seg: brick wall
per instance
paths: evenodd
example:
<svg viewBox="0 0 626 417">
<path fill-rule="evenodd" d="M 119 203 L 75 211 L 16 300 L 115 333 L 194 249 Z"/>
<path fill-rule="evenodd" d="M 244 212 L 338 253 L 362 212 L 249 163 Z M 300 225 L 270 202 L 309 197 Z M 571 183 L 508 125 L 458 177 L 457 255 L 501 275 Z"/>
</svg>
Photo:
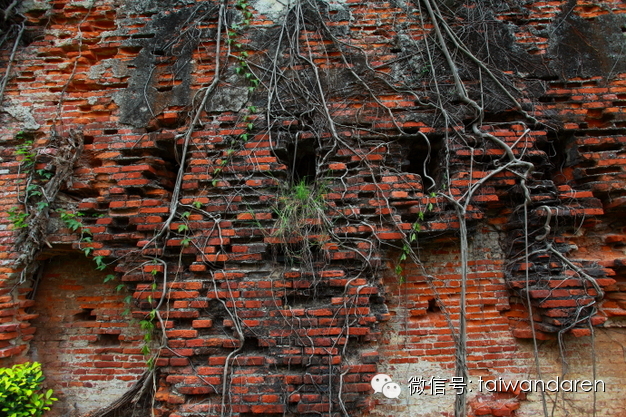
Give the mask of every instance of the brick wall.
<svg viewBox="0 0 626 417">
<path fill-rule="evenodd" d="M 79 254 L 53 257 L 45 266 L 34 299 L 38 316 L 31 322 L 38 331 L 30 344 L 29 359 L 39 361 L 46 370 L 46 385 L 58 392 L 61 401 L 50 413 L 54 415 L 73 415 L 108 405 L 124 393 L 145 371 L 145 361 L 138 345 L 142 335 L 123 315 L 125 308 L 124 299 L 126 294 L 115 291 L 115 285 L 103 282 L 107 273 L 94 270 L 92 262 Z"/>
<path fill-rule="evenodd" d="M 409 396 L 405 381 L 411 377 L 454 377 L 462 282 L 461 228 L 469 229 L 466 293 L 467 368 L 470 378 L 538 379 L 533 338 L 537 340 L 541 379 L 563 374 L 558 341 L 562 340 L 571 378 L 603 379 L 608 390 L 596 397 L 597 415 L 619 415 L 621 386 L 624 303 L 624 166 L 626 71 L 622 52 L 626 7 L 619 1 L 502 2 L 491 5 L 446 1 L 442 19 L 459 38 L 447 38 L 468 96 L 486 109 L 476 134 L 474 110 L 456 95 L 453 77 L 423 2 L 367 1 L 294 2 L 292 10 L 270 0 L 251 1 L 244 9 L 218 2 L 25 1 L 25 31 L 3 99 L 0 132 L 2 162 L 0 284 L 0 356 L 4 364 L 38 359 L 62 401 L 55 405 L 56 415 L 81 415 L 106 405 L 136 381 L 152 356 L 156 370 L 153 411 L 157 416 L 251 415 L 451 415 L 456 395 Z M 23 233 L 7 210 L 23 211 L 27 193 L 32 204 L 44 201 L 26 186 L 45 186 L 61 142 L 72 130 L 82 132 L 85 147 L 72 176 L 49 206 L 50 219 L 34 268 L 17 268 Z M 536 415 L 543 408 L 537 394 L 474 391 L 468 395 L 468 415 Z M 547 399 L 561 415 L 586 412 L 594 400 L 585 393 Z M 370 380 L 383 371 L 405 387 L 399 401 L 373 393 Z M 526 180 L 530 198 L 526 203 L 520 168 L 497 171 L 512 156 L 535 166 Z M 461 222 L 454 204 L 484 177 Z M 26 139 L 32 139 L 33 167 L 18 152 Z M 463 42 L 487 67 L 477 66 L 454 42 Z M 62 217 L 77 213 L 82 226 L 73 228 Z M 211 94 L 191 128 L 195 112 L 207 90 Z M 143 323 L 144 330 L 131 330 L 130 318 Z M 595 351 L 595 376 L 589 350 Z M 218 31 L 220 21 L 231 29 Z"/>
</svg>

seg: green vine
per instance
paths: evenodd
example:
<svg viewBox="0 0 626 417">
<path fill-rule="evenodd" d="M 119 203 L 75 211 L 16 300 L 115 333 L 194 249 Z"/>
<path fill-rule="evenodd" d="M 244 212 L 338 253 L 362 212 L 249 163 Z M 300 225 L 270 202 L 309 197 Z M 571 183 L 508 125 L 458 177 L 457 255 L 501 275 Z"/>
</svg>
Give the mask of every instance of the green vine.
<svg viewBox="0 0 626 417">
<path fill-rule="evenodd" d="M 15 153 L 16 157 L 21 157 L 21 167 L 28 171 L 28 172 L 32 170 L 35 164 L 36 156 L 36 152 L 33 151 L 33 147 L 34 141 L 26 132 L 20 131 L 15 135 L 15 139 L 20 140 L 24 142 L 16 146 Z"/>
<path fill-rule="evenodd" d="M 246 81 L 248 91 L 251 95 L 259 86 L 261 82 L 251 70 L 248 61 L 250 55 L 250 51 L 244 49 L 245 44 L 239 40 L 243 34 L 243 32 L 249 28 L 254 14 L 249 9 L 249 2 L 246 0 L 238 0 L 234 7 L 241 13 L 241 22 L 233 24 L 227 32 L 227 43 L 231 50 L 231 54 L 236 60 L 236 64 L 234 69 L 235 73 Z M 225 157 L 218 161 L 218 167 L 213 170 L 213 178 L 212 183 L 213 187 L 217 187 L 219 183 L 219 177 L 223 172 L 224 168 L 231 162 L 232 158 L 236 153 L 235 148 L 237 144 L 237 140 L 233 138 L 231 141 L 231 147 L 225 151 Z M 247 113 L 243 116 L 242 120 L 245 124 L 245 132 L 238 135 L 237 138 L 242 143 L 248 142 L 255 127 L 253 115 L 257 112 L 257 107 L 253 105 L 247 106 Z"/>
<path fill-rule="evenodd" d="M 422 222 L 425 220 L 426 214 L 433 211 L 435 206 L 430 200 L 426 205 L 424 210 L 418 212 L 418 219 L 411 226 L 411 228 L 407 235 L 407 237 L 403 242 L 400 255 L 396 264 L 395 272 L 398 277 L 399 283 L 401 284 L 405 283 L 404 269 L 402 265 L 411 255 L 413 250 L 412 245 L 417 242 L 419 233 L 422 229 Z M 437 194 L 433 192 L 428 196 L 431 198 L 436 198 Z"/>
</svg>

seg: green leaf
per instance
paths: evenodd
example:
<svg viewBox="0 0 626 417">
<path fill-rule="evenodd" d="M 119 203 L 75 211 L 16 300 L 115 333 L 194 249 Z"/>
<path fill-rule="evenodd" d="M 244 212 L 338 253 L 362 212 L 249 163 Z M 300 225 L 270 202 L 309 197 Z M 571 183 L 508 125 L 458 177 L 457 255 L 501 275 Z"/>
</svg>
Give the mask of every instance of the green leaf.
<svg viewBox="0 0 626 417">
<path fill-rule="evenodd" d="M 104 282 L 105 283 L 112 281 L 116 279 L 116 276 L 112 274 L 109 274 L 105 277 Z"/>
<path fill-rule="evenodd" d="M 154 324 L 152 321 L 146 320 L 141 320 L 140 322 L 140 326 L 142 330 L 145 330 L 149 331 L 153 330 L 154 326 Z"/>
<path fill-rule="evenodd" d="M 106 269 L 107 266 L 105 262 L 104 261 L 104 256 L 96 256 L 95 255 L 94 260 L 96 263 L 96 269 L 98 270 L 102 270 Z"/>
<path fill-rule="evenodd" d="M 200 209 L 202 207 L 202 203 L 198 201 L 194 201 L 192 204 L 196 209 Z"/>
<path fill-rule="evenodd" d="M 50 408 L 48 406 L 58 399 L 52 397 L 53 390 L 42 391 L 41 383 L 44 379 L 39 362 L 15 365 L 11 368 L 0 368 L 0 416 L 28 417 L 32 416 L 39 417 L 44 411 Z"/>
<path fill-rule="evenodd" d="M 188 231 L 189 229 L 188 225 L 184 224 L 180 224 L 177 229 L 177 230 L 180 234 L 180 232 Z"/>
</svg>

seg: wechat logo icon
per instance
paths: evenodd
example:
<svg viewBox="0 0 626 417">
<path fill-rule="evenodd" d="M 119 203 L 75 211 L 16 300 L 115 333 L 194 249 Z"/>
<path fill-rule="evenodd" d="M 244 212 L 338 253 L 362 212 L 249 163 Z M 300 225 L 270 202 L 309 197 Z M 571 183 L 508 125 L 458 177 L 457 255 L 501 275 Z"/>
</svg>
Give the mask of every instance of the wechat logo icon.
<svg viewBox="0 0 626 417">
<path fill-rule="evenodd" d="M 371 385 L 375 393 L 382 392 L 383 395 L 388 398 L 398 398 L 401 392 L 401 387 L 397 383 L 393 382 L 390 376 L 385 374 L 379 374 L 375 375 L 371 381 Z"/>
</svg>

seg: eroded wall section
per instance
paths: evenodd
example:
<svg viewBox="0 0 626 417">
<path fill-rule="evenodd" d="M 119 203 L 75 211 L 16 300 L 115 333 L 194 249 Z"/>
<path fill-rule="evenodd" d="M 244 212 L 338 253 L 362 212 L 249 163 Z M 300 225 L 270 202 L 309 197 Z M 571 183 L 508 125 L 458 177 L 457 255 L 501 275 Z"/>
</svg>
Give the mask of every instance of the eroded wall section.
<svg viewBox="0 0 626 417">
<path fill-rule="evenodd" d="M 145 361 L 138 343 L 142 336 L 138 330 L 138 326 L 129 322 L 128 312 L 124 317 L 124 312 L 129 306 L 124 303 L 125 293 L 115 291 L 115 284 L 104 282 L 108 272 L 95 270 L 91 261 L 79 253 L 55 256 L 44 263 L 42 275 L 34 296 L 37 317 L 31 323 L 38 329 L 30 344 L 29 359 L 40 362 L 46 371 L 46 386 L 54 389 L 59 401 L 48 414 L 58 416 L 75 416 L 82 415 L 108 405 L 120 397 L 137 381 L 146 369 Z"/>
</svg>

